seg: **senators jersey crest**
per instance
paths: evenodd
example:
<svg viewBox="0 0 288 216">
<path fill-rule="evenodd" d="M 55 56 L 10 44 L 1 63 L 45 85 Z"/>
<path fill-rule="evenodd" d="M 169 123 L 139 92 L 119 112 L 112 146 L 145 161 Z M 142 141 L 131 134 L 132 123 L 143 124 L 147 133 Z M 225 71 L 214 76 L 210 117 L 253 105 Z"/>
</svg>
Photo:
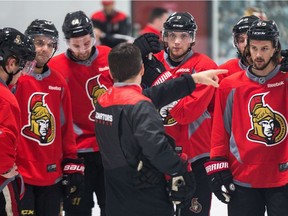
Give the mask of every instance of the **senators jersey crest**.
<svg viewBox="0 0 288 216">
<path fill-rule="evenodd" d="M 282 114 L 273 109 L 267 104 L 265 102 L 264 97 L 269 93 L 265 93 L 261 94 L 255 95 L 249 100 L 249 109 L 251 121 L 251 128 L 248 132 L 246 136 L 249 140 L 260 143 L 264 144 L 267 146 L 271 146 L 279 144 L 286 137 L 287 133 L 287 124 L 286 120 Z"/>
<path fill-rule="evenodd" d="M 176 104 L 177 106 L 177 104 L 179 100 L 172 102 L 169 104 L 163 107 L 159 110 L 159 113 L 162 119 L 164 127 L 165 126 L 171 126 L 176 124 L 177 123 L 175 119 L 171 116 L 170 111 Z"/>
<path fill-rule="evenodd" d="M 38 92 L 31 95 L 28 102 L 28 124 L 24 126 L 21 130 L 21 134 L 25 137 L 38 143 L 39 145 L 44 146 L 50 145 L 54 140 L 55 138 L 56 125 L 55 124 L 55 119 L 47 104 L 45 102 L 44 97 L 48 94 L 40 93 Z"/>
<path fill-rule="evenodd" d="M 100 79 L 101 74 L 96 76 L 91 78 L 87 81 L 86 86 L 86 92 L 89 98 L 91 98 L 91 103 L 93 107 L 93 109 L 90 113 L 88 118 L 92 121 L 95 121 L 95 112 L 96 114 L 95 108 L 96 102 L 97 104 L 98 97 L 107 91 L 107 89 L 105 85 L 101 84 Z"/>
</svg>

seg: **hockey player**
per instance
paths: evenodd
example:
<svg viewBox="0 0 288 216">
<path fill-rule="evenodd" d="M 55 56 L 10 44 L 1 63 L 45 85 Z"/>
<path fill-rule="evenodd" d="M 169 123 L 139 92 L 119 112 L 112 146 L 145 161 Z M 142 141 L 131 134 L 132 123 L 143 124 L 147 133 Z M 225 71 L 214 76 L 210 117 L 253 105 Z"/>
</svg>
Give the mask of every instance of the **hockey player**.
<svg viewBox="0 0 288 216">
<path fill-rule="evenodd" d="M 31 40 L 16 29 L 9 28 L 0 29 L 0 104 L 1 109 L 0 118 L 0 142 L 1 148 L 0 155 L 1 159 L 0 170 L 0 215 L 4 215 L 19 216 L 19 208 L 18 204 L 20 199 L 19 195 L 24 195 L 19 184 L 19 179 L 21 185 L 21 177 L 18 173 L 16 162 L 16 153 L 18 141 L 20 133 L 20 109 L 17 101 L 15 97 L 8 88 L 8 84 L 13 84 L 17 81 L 18 75 L 21 70 L 25 69 L 25 65 L 30 62 L 35 58 L 35 48 Z"/>
<path fill-rule="evenodd" d="M 176 144 L 182 151 L 188 155 L 197 184 L 197 188 L 195 193 L 189 204 L 181 211 L 185 215 L 189 215 L 208 216 L 210 211 L 212 194 L 209 188 L 209 181 L 203 165 L 209 157 L 210 147 L 210 133 L 212 125 L 212 119 L 211 115 L 214 92 L 214 88 L 209 86 L 199 85 L 193 93 L 183 99 L 174 101 L 168 105 L 162 107 L 159 111 L 165 127 L 165 131 L 174 139 Z M 161 74 L 156 80 L 145 83 L 148 85 L 157 85 L 163 81 L 176 78 L 184 74 L 194 74 L 209 69 L 214 69 L 218 66 L 208 56 L 193 51 L 192 48 L 195 44 L 197 26 L 193 16 L 187 12 L 175 12 L 169 16 L 164 25 L 162 35 L 165 49 L 154 56 L 163 64 L 167 71 Z M 150 50 L 145 51 L 143 44 L 145 44 L 145 38 L 143 37 L 135 40 L 134 44 L 140 47 L 143 56 L 148 55 Z"/>
<path fill-rule="evenodd" d="M 161 37 L 161 33 L 163 25 L 163 24 L 167 19 L 169 15 L 169 11 L 165 8 L 160 7 L 156 7 L 152 9 L 148 18 L 148 21 L 146 25 L 140 30 L 139 34 L 142 35 L 146 33 L 153 33 L 159 36 L 160 39 Z"/>
<path fill-rule="evenodd" d="M 98 43 L 106 46 L 113 47 L 120 43 L 125 41 L 134 40 L 130 35 L 131 33 L 131 25 L 129 17 L 124 13 L 115 9 L 115 0 L 101 0 L 101 2 L 103 9 L 99 11 L 96 11 L 92 14 L 91 19 L 93 24 L 94 30 Z"/>
<path fill-rule="evenodd" d="M 95 47 L 95 38 L 91 21 L 83 11 L 77 11 L 66 14 L 62 27 L 68 48 L 66 52 L 52 58 L 48 65 L 53 69 L 61 73 L 67 82 L 71 93 L 74 134 L 76 137 L 77 148 L 79 157 L 84 158 L 85 168 L 85 192 L 80 202 L 71 202 L 68 200 L 64 201 L 65 216 L 71 216 L 75 215 L 88 216 L 92 215 L 92 209 L 94 205 L 93 194 L 96 193 L 98 204 L 101 210 L 101 216 L 106 215 L 104 210 L 105 204 L 104 174 L 99 148 L 96 142 L 94 127 L 95 114 L 94 107 L 98 97 L 106 91 L 113 83 L 109 74 L 109 70 L 107 56 L 111 49 L 106 46 L 99 46 Z"/>
<path fill-rule="evenodd" d="M 109 88 L 106 93 L 100 96 L 96 105 L 95 125 L 96 131 L 96 136 L 99 144 L 105 171 L 106 205 L 106 214 L 110 216 L 116 216 L 120 215 L 131 216 L 144 216 L 148 215 L 155 216 L 172 216 L 174 211 L 166 190 L 166 181 L 162 173 L 166 173 L 172 176 L 176 176 L 183 175 L 183 184 L 177 188 L 183 195 L 183 200 L 179 199 L 174 194 L 174 190 L 170 190 L 171 200 L 184 201 L 190 199 L 195 189 L 195 183 L 189 172 L 187 172 L 187 165 L 179 158 L 170 145 L 165 134 L 161 119 L 150 99 L 142 95 L 142 90 L 140 86 L 142 76 L 144 72 L 140 50 L 135 45 L 124 43 L 113 48 L 108 57 L 111 74 L 115 82 L 113 87 Z M 137 174 L 148 164 L 147 170 L 153 170 L 161 175 L 159 178 L 150 178 L 154 181 L 144 182 L 140 188 L 135 186 Z M 191 75 L 196 83 L 200 82 L 196 77 L 202 76 L 206 72 Z M 150 175 L 144 175 L 148 178 Z"/>
<path fill-rule="evenodd" d="M 61 73 L 67 81 L 72 97 L 72 103 L 74 130 L 75 133 L 79 157 L 83 157 L 85 165 L 85 194 L 80 203 L 64 202 L 64 209 L 67 216 L 75 215 L 90 216 L 94 205 L 93 194 L 96 193 L 98 204 L 101 210 L 101 216 L 105 216 L 105 203 L 104 174 L 102 162 L 98 144 L 96 140 L 94 128 L 95 114 L 95 107 L 98 97 L 114 84 L 109 72 L 108 59 L 108 55 L 111 49 L 106 46 L 94 46 L 95 38 L 91 21 L 83 11 L 76 11 L 67 14 L 64 21 L 62 28 L 68 47 L 67 51 L 51 59 L 48 65 Z M 190 93 L 194 89 L 193 82 L 190 75 L 181 77 L 176 83 L 168 83 L 162 86 L 160 90 L 148 90 L 147 95 L 149 95 L 154 104 L 158 107 L 165 105 L 172 101 L 170 98 L 180 98 Z M 155 40 L 159 44 L 158 38 L 152 36 L 148 38 L 153 45 L 146 43 L 146 47 L 149 51 L 160 52 L 160 46 L 154 46 Z M 150 72 L 155 69 L 149 68 Z"/>
<path fill-rule="evenodd" d="M 221 78 L 223 78 L 237 72 L 245 70 L 248 66 L 252 64 L 251 59 L 249 58 L 245 58 L 243 54 L 245 46 L 246 46 L 247 42 L 247 35 L 246 33 L 253 22 L 259 19 L 259 18 L 253 15 L 249 16 L 247 16 L 240 18 L 240 19 L 233 28 L 232 33 L 233 31 L 233 43 L 237 50 L 237 54 L 239 56 L 236 58 L 231 59 L 219 66 L 219 68 L 224 69 L 228 69 L 228 73 L 227 74 L 223 74 Z"/>
<path fill-rule="evenodd" d="M 20 204 L 21 211 L 21 215 L 58 215 L 60 210 L 60 203 L 62 199 L 62 182 L 61 180 L 63 175 L 65 198 L 79 195 L 83 186 L 84 178 L 83 179 L 84 168 L 82 160 L 77 158 L 76 143 L 73 134 L 71 103 L 70 93 L 66 82 L 60 74 L 47 66 L 47 63 L 54 54 L 57 49 L 58 43 L 58 32 L 54 25 L 51 21 L 35 19 L 26 29 L 25 34 L 33 40 L 36 50 L 36 63 L 34 71 L 19 78 L 15 90 L 15 95 L 18 101 L 21 111 L 21 117 L 22 123 L 20 124 L 21 132 L 17 157 L 17 162 L 19 171 L 23 176 L 25 184 L 25 194 Z"/>
<path fill-rule="evenodd" d="M 268 216 L 288 215 L 288 201 L 287 190 L 288 178 L 287 165 L 288 159 L 287 155 L 288 141 L 287 135 L 288 103 L 288 73 L 279 70 L 280 54 L 281 48 L 279 40 L 279 31 L 276 22 L 256 20 L 247 32 L 247 45 L 244 52 L 245 57 L 250 57 L 253 63 L 244 73 L 236 73 L 222 80 L 216 95 L 211 148 L 211 160 L 205 164 L 207 173 L 210 177 L 210 182 L 212 190 L 218 199 L 228 204 L 228 216 L 248 216 L 263 215 L 267 211 Z"/>
</svg>

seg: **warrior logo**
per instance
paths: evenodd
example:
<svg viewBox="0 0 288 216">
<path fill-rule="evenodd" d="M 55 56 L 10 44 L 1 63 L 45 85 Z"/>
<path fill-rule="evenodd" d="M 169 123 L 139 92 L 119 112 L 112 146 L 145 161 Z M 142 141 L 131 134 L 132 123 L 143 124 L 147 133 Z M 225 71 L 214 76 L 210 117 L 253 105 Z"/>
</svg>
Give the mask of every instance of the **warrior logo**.
<svg viewBox="0 0 288 216">
<path fill-rule="evenodd" d="M 28 104 L 28 125 L 26 125 L 22 128 L 21 133 L 23 136 L 31 140 L 38 142 L 40 146 L 45 146 L 49 145 L 54 141 L 55 137 L 55 119 L 49 108 L 45 103 L 44 98 L 47 94 L 39 93 L 35 93 L 30 96 Z"/>
<path fill-rule="evenodd" d="M 199 203 L 198 198 L 192 198 L 191 203 L 191 207 L 190 205 L 189 210 L 195 213 L 200 213 L 202 210 L 202 205 Z"/>
<path fill-rule="evenodd" d="M 93 109 L 90 113 L 88 117 L 91 121 L 95 121 L 95 106 L 97 102 L 99 96 L 106 92 L 107 88 L 103 85 L 100 83 L 99 78 L 100 80 L 100 75 L 98 75 L 96 76 L 91 78 L 87 81 L 86 86 L 86 92 L 89 98 L 91 98 L 91 102 Z"/>
<path fill-rule="evenodd" d="M 275 111 L 267 104 L 265 104 L 264 97 L 269 93 L 263 93 L 265 94 L 255 95 L 250 99 L 249 106 L 250 115 L 252 128 L 248 132 L 246 136 L 249 140 L 263 144 L 267 146 L 271 146 L 279 144 L 287 135 L 287 123 L 283 115 Z"/>
<path fill-rule="evenodd" d="M 171 126 L 176 124 L 177 123 L 175 119 L 171 116 L 170 111 L 178 102 L 180 100 L 176 101 L 175 101 L 161 108 L 159 111 L 161 117 L 164 125 L 167 126 Z"/>
</svg>

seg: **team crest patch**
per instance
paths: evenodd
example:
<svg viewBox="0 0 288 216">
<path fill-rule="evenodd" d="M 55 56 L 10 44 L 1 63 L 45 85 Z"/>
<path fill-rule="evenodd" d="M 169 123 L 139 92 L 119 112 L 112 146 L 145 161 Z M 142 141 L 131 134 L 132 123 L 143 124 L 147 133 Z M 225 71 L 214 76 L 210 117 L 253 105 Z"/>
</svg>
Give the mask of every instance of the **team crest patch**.
<svg viewBox="0 0 288 216">
<path fill-rule="evenodd" d="M 159 113 L 162 119 L 164 125 L 167 126 L 171 126 L 176 124 L 177 123 L 175 119 L 171 116 L 170 111 L 175 106 L 176 106 L 179 100 L 177 101 L 171 102 L 171 103 L 163 107 L 159 110 Z"/>
<path fill-rule="evenodd" d="M 44 97 L 48 94 L 40 93 L 35 93 L 30 96 L 28 104 L 28 124 L 23 127 L 21 131 L 21 134 L 25 137 L 38 143 L 39 145 L 44 146 L 49 145 L 54 141 L 55 137 L 56 126 L 55 123 L 55 119 L 47 104 L 45 102 Z"/>
<path fill-rule="evenodd" d="M 286 137 L 287 133 L 287 124 L 286 120 L 282 114 L 273 109 L 267 104 L 265 102 L 264 98 L 268 93 L 263 94 L 255 95 L 250 99 L 249 105 L 249 109 L 252 127 L 248 132 L 246 136 L 249 140 L 260 143 L 264 144 L 267 146 L 271 146 L 279 144 Z"/>
<path fill-rule="evenodd" d="M 200 213 L 202 210 L 202 205 L 199 203 L 198 198 L 192 198 L 191 203 L 191 207 L 190 205 L 189 210 L 195 213 Z"/>
<path fill-rule="evenodd" d="M 86 86 L 86 92 L 88 96 L 91 100 L 91 102 L 93 109 L 90 113 L 88 118 L 92 121 L 95 121 L 95 106 L 97 102 L 99 96 L 100 96 L 104 93 L 105 93 L 107 89 L 105 85 L 101 84 L 99 80 L 100 79 L 100 75 L 98 75 L 96 76 L 91 78 L 87 81 Z"/>
</svg>

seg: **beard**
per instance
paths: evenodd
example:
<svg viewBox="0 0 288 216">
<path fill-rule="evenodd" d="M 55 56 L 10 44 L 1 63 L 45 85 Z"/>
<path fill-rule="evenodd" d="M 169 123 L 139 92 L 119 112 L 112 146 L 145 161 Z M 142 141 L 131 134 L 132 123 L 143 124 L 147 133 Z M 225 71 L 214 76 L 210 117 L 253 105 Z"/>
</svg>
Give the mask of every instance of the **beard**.
<svg viewBox="0 0 288 216">
<path fill-rule="evenodd" d="M 263 70 L 267 67 L 271 60 L 271 57 L 267 63 L 265 63 L 265 61 L 261 58 L 256 58 L 253 62 L 253 68 L 255 68 L 257 70 Z M 256 62 L 259 61 L 260 59 L 261 63 Z"/>
</svg>

